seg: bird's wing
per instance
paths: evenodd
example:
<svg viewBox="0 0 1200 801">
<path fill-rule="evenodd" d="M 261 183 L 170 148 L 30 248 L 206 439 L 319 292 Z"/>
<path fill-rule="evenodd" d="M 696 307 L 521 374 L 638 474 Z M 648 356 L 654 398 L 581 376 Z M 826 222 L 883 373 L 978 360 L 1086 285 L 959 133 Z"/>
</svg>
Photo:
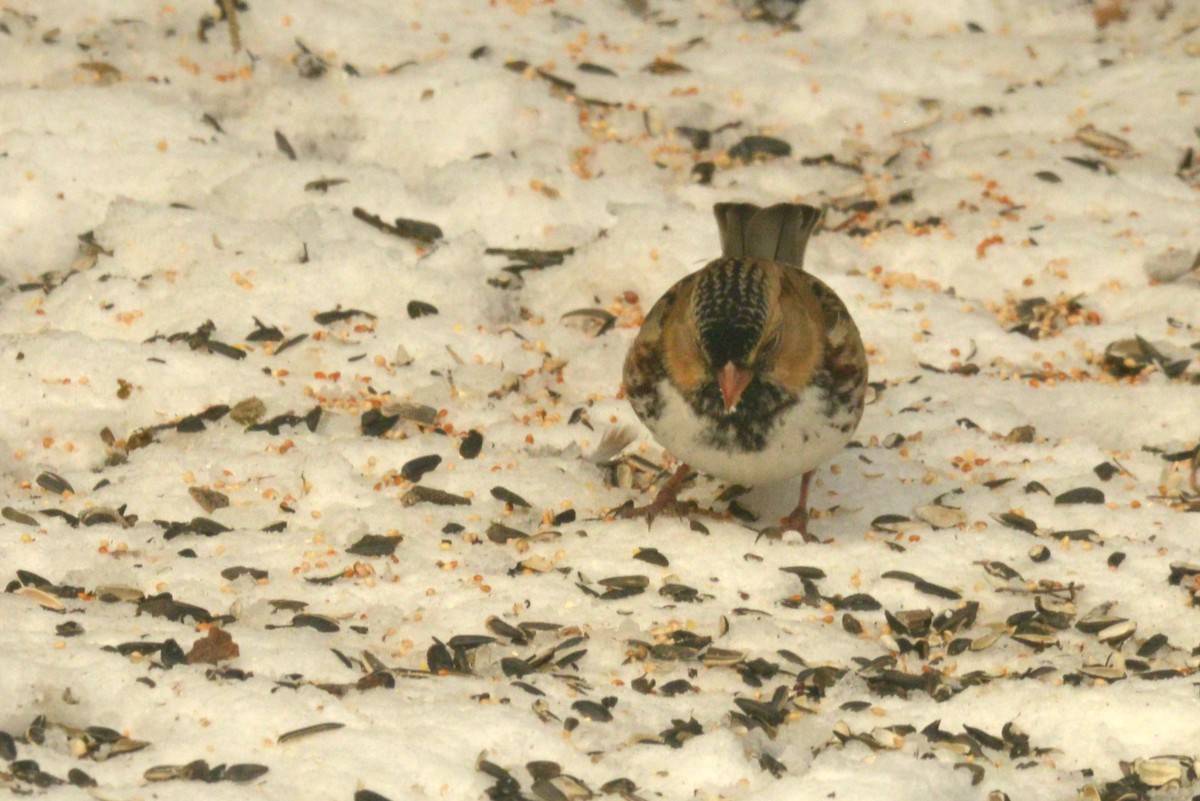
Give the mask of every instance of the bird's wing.
<svg viewBox="0 0 1200 801">
<path fill-rule="evenodd" d="M 689 319 L 686 308 L 698 274 L 693 273 L 672 286 L 654 305 L 645 317 L 639 332 L 629 350 L 624 365 L 623 380 L 627 392 L 631 397 L 650 392 L 657 382 L 668 375 L 668 348 L 679 350 L 683 343 L 695 349 L 694 337 L 680 330 L 688 324 Z"/>
<path fill-rule="evenodd" d="M 845 304 L 829 286 L 812 275 L 794 272 L 791 277 L 796 284 L 802 286 L 806 297 L 805 305 L 823 321 L 823 361 L 834 385 L 831 390 L 852 394 L 861 394 L 865 380 L 867 360 L 860 333 Z"/>
</svg>

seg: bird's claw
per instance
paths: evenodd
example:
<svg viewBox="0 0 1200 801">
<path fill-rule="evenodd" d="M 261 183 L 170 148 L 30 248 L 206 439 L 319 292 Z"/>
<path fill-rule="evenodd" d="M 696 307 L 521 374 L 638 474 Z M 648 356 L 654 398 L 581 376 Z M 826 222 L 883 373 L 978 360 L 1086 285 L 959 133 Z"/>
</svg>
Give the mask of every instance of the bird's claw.
<svg viewBox="0 0 1200 801">
<path fill-rule="evenodd" d="M 625 519 L 645 518 L 648 529 L 652 528 L 653 522 L 664 513 L 677 517 L 686 517 L 691 510 L 692 504 L 670 499 L 665 499 L 661 504 L 658 500 L 643 506 L 634 506 L 630 504 L 621 507 L 614 511 L 614 516 Z"/>
<path fill-rule="evenodd" d="M 789 516 L 782 518 L 779 525 L 774 525 L 761 529 L 758 533 L 758 538 L 766 538 L 770 540 L 780 540 L 787 531 L 797 531 L 806 543 L 818 543 L 822 541 L 807 531 L 808 516 L 807 512 L 799 512 L 793 511 Z"/>
</svg>

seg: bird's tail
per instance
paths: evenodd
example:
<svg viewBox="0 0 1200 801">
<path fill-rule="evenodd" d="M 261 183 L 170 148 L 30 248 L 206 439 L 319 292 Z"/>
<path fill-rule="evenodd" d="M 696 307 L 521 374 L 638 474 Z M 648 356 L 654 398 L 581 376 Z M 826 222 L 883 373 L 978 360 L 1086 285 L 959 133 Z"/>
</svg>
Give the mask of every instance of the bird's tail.
<svg viewBox="0 0 1200 801">
<path fill-rule="evenodd" d="M 748 203 L 717 203 L 714 208 L 719 228 L 723 256 L 734 258 L 761 258 L 790 264 L 802 269 L 805 249 L 809 238 L 821 216 L 820 209 L 804 204 L 783 203 L 764 208 Z"/>
</svg>

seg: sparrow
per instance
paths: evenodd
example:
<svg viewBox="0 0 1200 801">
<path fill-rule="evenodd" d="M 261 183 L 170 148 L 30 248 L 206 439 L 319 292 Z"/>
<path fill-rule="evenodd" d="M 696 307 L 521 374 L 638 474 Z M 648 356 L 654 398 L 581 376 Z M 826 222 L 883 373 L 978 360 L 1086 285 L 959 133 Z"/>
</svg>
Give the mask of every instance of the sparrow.
<svg viewBox="0 0 1200 801">
<path fill-rule="evenodd" d="M 781 523 L 813 542 L 808 530 L 808 490 L 815 469 L 849 443 L 862 415 L 867 378 L 867 360 L 859 332 L 843 302 L 830 287 L 802 269 L 806 245 L 822 213 L 811 205 L 783 203 L 764 208 L 746 203 L 717 203 L 714 210 L 720 232 L 721 256 L 674 284 L 651 308 L 627 354 L 623 375 L 624 392 L 635 412 L 661 445 L 682 463 L 648 506 L 624 508 L 622 516 L 653 519 L 668 508 L 680 513 L 676 495 L 694 468 L 721 479 L 752 485 L 802 477 L 798 504 Z"/>
</svg>

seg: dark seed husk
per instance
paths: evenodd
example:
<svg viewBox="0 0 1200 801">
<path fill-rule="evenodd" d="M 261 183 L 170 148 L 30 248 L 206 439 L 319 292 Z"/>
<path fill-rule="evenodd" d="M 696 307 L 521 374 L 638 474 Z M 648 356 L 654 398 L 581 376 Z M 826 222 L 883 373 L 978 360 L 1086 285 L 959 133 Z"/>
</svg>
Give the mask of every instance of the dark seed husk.
<svg viewBox="0 0 1200 801">
<path fill-rule="evenodd" d="M 267 766 L 249 763 L 241 763 L 228 766 L 223 773 L 223 780 L 242 783 L 252 781 L 266 774 L 270 770 Z"/>
<path fill-rule="evenodd" d="M 63 638 L 78 636 L 84 633 L 84 628 L 77 621 L 68 621 L 56 626 L 56 634 Z"/>
<path fill-rule="evenodd" d="M 730 158 L 746 161 L 750 161 L 759 156 L 772 157 L 781 157 L 790 155 L 792 149 L 790 144 L 777 138 L 758 135 L 751 135 L 744 138 L 728 150 Z"/>
<path fill-rule="evenodd" d="M 465 459 L 473 459 L 477 457 L 481 451 L 484 441 L 483 435 L 475 430 L 471 430 L 463 439 L 459 447 L 459 455 Z"/>
<path fill-rule="evenodd" d="M 1168 644 L 1168 639 L 1167 635 L 1160 633 L 1156 633 L 1145 640 L 1137 650 L 1137 655 L 1146 658 L 1150 658 L 1162 648 Z"/>
<path fill-rule="evenodd" d="M 55 494 L 63 494 L 67 492 L 74 492 L 73 488 L 69 482 L 59 475 L 51 471 L 43 471 L 36 479 L 36 483 L 43 488 Z"/>
<path fill-rule="evenodd" d="M 1075 628 L 1089 634 L 1098 634 L 1102 631 L 1110 626 L 1122 623 L 1127 622 L 1127 619 L 1105 614 L 1090 614 L 1080 620 L 1075 624 Z"/>
<path fill-rule="evenodd" d="M 381 437 L 394 427 L 400 419 L 400 415 L 387 415 L 378 409 L 370 409 L 362 414 L 360 421 L 360 430 L 364 436 Z"/>
<path fill-rule="evenodd" d="M 610 589 L 622 590 L 635 589 L 640 591 L 645 589 L 649 584 L 649 577 L 642 575 L 629 575 L 625 576 L 619 576 L 600 579 L 598 583 Z"/>
<path fill-rule="evenodd" d="M 514 644 L 527 644 L 528 638 L 523 630 L 506 622 L 498 617 L 492 616 L 487 619 L 486 624 L 487 629 L 498 636 L 507 638 Z"/>
<path fill-rule="evenodd" d="M 608 722 L 612 721 L 613 717 L 609 710 L 602 705 L 596 702 L 588 700 L 580 700 L 572 704 L 572 708 L 584 718 L 596 722 Z"/>
<path fill-rule="evenodd" d="M 98 785 L 97 781 L 88 774 L 82 770 L 77 768 L 72 768 L 68 771 L 67 780 L 71 785 L 84 788 L 97 787 Z"/>
<path fill-rule="evenodd" d="M 384 410 L 390 414 L 397 414 L 403 419 L 424 426 L 432 426 L 437 422 L 439 411 L 430 405 L 406 402 L 395 402 L 384 405 Z"/>
<path fill-rule="evenodd" d="M 367 534 L 346 549 L 346 553 L 362 556 L 391 556 L 402 539 L 400 536 L 391 536 Z"/>
<path fill-rule="evenodd" d="M 281 745 L 321 733 L 337 730 L 344 727 L 345 724 L 338 722 L 325 722 L 293 730 L 280 735 L 277 739 L 277 744 Z"/>
<path fill-rule="evenodd" d="M 664 555 L 655 548 L 650 547 L 648 548 L 640 548 L 634 553 L 634 558 L 661 567 L 669 567 L 669 560 Z"/>
<path fill-rule="evenodd" d="M 826 578 L 826 573 L 821 569 L 816 567 L 799 565 L 801 566 L 793 566 L 778 568 L 783 572 L 789 573 L 803 579 L 818 580 Z"/>
<path fill-rule="evenodd" d="M 512 677 L 521 677 L 533 672 L 537 669 L 533 667 L 525 660 L 515 657 L 505 657 L 501 659 L 501 669 L 505 676 Z"/>
<path fill-rule="evenodd" d="M 116 525 L 122 528 L 129 528 L 137 518 L 127 518 L 118 510 L 107 507 L 94 507 L 83 512 L 78 519 L 83 526 L 108 525 Z"/>
<path fill-rule="evenodd" d="M 293 616 L 291 625 L 298 628 L 303 627 L 313 628 L 319 632 L 326 633 L 336 632 L 340 630 L 340 624 L 332 618 L 322 615 L 307 613 L 301 613 Z"/>
<path fill-rule="evenodd" d="M 921 577 L 908 571 L 894 570 L 890 570 L 881 574 L 882 578 L 894 579 L 916 584 L 925 580 Z"/>
<path fill-rule="evenodd" d="M 695 164 L 691 170 L 691 176 L 692 180 L 701 185 L 709 185 L 716 171 L 716 164 L 711 161 L 703 161 Z"/>
<path fill-rule="evenodd" d="M 486 534 L 487 538 L 492 542 L 498 544 L 504 544 L 513 540 L 524 539 L 528 539 L 528 534 L 517 529 L 508 526 L 501 523 L 496 522 L 489 525 Z"/>
<path fill-rule="evenodd" d="M 353 801 L 391 801 L 388 798 L 378 793 L 368 789 L 358 789 L 353 796 Z"/>
<path fill-rule="evenodd" d="M 496 642 L 495 638 L 484 635 L 455 635 L 449 639 L 447 644 L 454 649 L 458 649 L 471 650 L 477 648 Z"/>
<path fill-rule="evenodd" d="M 377 319 L 375 315 L 359 309 L 338 309 L 318 313 L 313 315 L 313 320 L 319 325 L 327 325 L 331 323 L 343 321 L 356 316 L 364 316 L 372 320 Z"/>
<path fill-rule="evenodd" d="M 937 597 L 953 600 L 958 600 L 962 598 L 961 594 L 954 590 L 928 581 L 921 580 L 915 583 L 914 587 L 917 591 Z"/>
<path fill-rule="evenodd" d="M 438 225 L 427 222 L 402 218 L 396 218 L 393 225 L 386 223 L 379 215 L 373 214 L 359 207 L 353 207 L 352 213 L 354 217 L 385 233 L 402 238 L 415 240 L 424 243 L 431 243 L 443 237 L 443 233 Z"/>
<path fill-rule="evenodd" d="M 1006 747 L 1004 740 L 981 729 L 964 724 L 963 728 L 974 740 L 984 747 L 994 750 L 1004 750 Z"/>
<path fill-rule="evenodd" d="M 1012 528 L 1029 533 L 1035 533 L 1037 529 L 1037 525 L 1035 521 L 1022 515 L 1011 512 L 1007 512 L 997 515 L 993 515 L 994 519 L 1006 526 Z"/>
<path fill-rule="evenodd" d="M 162 593 L 143 599 L 137 603 L 137 614 L 145 613 L 155 617 L 163 617 L 175 622 L 181 622 L 189 617 L 197 623 L 207 623 L 212 621 L 213 617 L 207 610 L 195 605 L 174 600 L 170 593 Z"/>
<path fill-rule="evenodd" d="M 176 429 L 179 433 L 198 433 L 207 429 L 204 420 L 198 415 L 188 415 L 179 419 L 175 425 Z"/>
<path fill-rule="evenodd" d="M 1099 489 L 1088 487 L 1080 487 L 1063 493 L 1055 497 L 1054 502 L 1057 505 L 1076 504 L 1097 504 L 1104 503 L 1105 499 L 1104 493 Z"/>
<path fill-rule="evenodd" d="M 974 600 L 951 612 L 941 612 L 933 621 L 932 626 L 935 631 L 956 633 L 960 628 L 969 628 L 974 625 L 979 609 L 979 603 Z"/>
<path fill-rule="evenodd" d="M 872 596 L 864 593 L 856 593 L 843 597 L 837 596 L 825 598 L 838 610 L 861 611 L 877 611 L 883 608 L 880 602 Z"/>
<path fill-rule="evenodd" d="M 1183 579 L 1193 577 L 1200 574 L 1200 565 L 1181 562 L 1172 562 L 1169 566 L 1170 571 L 1168 580 L 1169 584 L 1178 586 L 1182 583 Z"/>
<path fill-rule="evenodd" d="M 10 762 L 16 759 L 17 751 L 15 739 L 11 735 L 6 732 L 0 731 L 0 759 Z"/>
<path fill-rule="evenodd" d="M 439 312 L 438 308 L 432 304 L 422 301 L 413 299 L 407 305 L 407 314 L 411 319 L 415 319 L 427 316 L 437 315 Z"/>
<path fill-rule="evenodd" d="M 625 588 L 609 589 L 597 596 L 603 600 L 618 600 L 635 596 L 644 593 L 644 589 L 633 587 Z M 595 594 L 594 591 L 589 594 Z"/>
<path fill-rule="evenodd" d="M 593 337 L 598 337 L 610 331 L 616 324 L 618 317 L 603 309 L 583 308 L 564 313 L 560 318 L 564 323 L 576 328 Z"/>
<path fill-rule="evenodd" d="M 611 69 L 602 65 L 589 62 L 581 62 L 576 68 L 582 72 L 610 77 L 617 77 L 617 73 Z"/>
<path fill-rule="evenodd" d="M 218 509 L 225 508 L 230 505 L 229 497 L 225 494 L 215 490 L 198 487 L 189 487 L 188 491 L 193 500 L 208 513 L 211 513 Z"/>
<path fill-rule="evenodd" d="M 1116 174 L 1116 170 L 1108 163 L 1100 159 L 1096 159 L 1070 156 L 1063 156 L 1064 160 L 1082 167 L 1094 172 L 1099 172 L 1111 176 Z"/>
<path fill-rule="evenodd" d="M 687 692 L 696 692 L 697 688 L 685 679 L 677 679 L 666 683 L 659 688 L 659 693 L 664 696 L 671 697 Z"/>
<path fill-rule="evenodd" d="M 87 737 L 99 744 L 112 744 L 121 740 L 123 736 L 120 732 L 107 727 L 97 726 L 88 726 L 84 732 Z"/>
<path fill-rule="evenodd" d="M 688 140 L 692 147 L 696 150 L 704 150 L 710 147 L 712 138 L 712 134 L 709 130 L 685 126 L 680 126 L 675 128 L 675 132 Z"/>
<path fill-rule="evenodd" d="M 1082 529 L 1078 530 L 1061 531 L 1053 533 L 1057 539 L 1065 539 L 1071 541 L 1081 541 L 1102 544 L 1103 540 L 1098 533 L 1090 529 Z"/>
<path fill-rule="evenodd" d="M 49 589 L 53 587 L 52 582 L 41 576 L 28 570 L 18 569 L 16 572 L 18 579 L 23 586 L 30 586 Z"/>
<path fill-rule="evenodd" d="M 688 603 L 699 602 L 701 599 L 699 591 L 695 588 L 685 585 L 677 583 L 667 583 L 658 590 L 661 596 L 669 598 L 678 603 Z"/>
<path fill-rule="evenodd" d="M 401 468 L 401 477 L 406 480 L 414 483 L 418 483 L 424 475 L 433 470 L 441 463 L 443 457 L 434 454 L 418 457 L 408 461 Z"/>
<path fill-rule="evenodd" d="M 506 770 L 500 766 L 485 759 L 481 758 L 476 762 L 476 770 L 499 780 L 513 780 L 512 775 Z"/>
<path fill-rule="evenodd" d="M 916 637 L 925 637 L 929 634 L 933 618 L 932 610 L 924 609 L 898 610 L 894 615 L 885 611 L 885 617 L 894 630 L 899 625 L 900 633 Z"/>
<path fill-rule="evenodd" d="M 432 673 L 454 672 L 456 668 L 453 655 L 448 647 L 443 643 L 435 639 L 435 643 L 426 650 L 426 667 Z"/>
<path fill-rule="evenodd" d="M 545 693 L 536 687 L 526 682 L 520 681 L 515 681 L 510 684 L 532 695 L 540 697 L 545 696 Z"/>
<path fill-rule="evenodd" d="M 29 526 L 37 526 L 39 521 L 29 515 L 19 511 L 10 506 L 6 506 L 0 512 L 4 518 L 16 523 Z"/>
<path fill-rule="evenodd" d="M 200 517 L 195 517 L 190 522 L 171 522 L 159 520 L 154 520 L 155 524 L 166 529 L 163 536 L 166 541 L 182 535 L 190 533 L 201 536 L 210 537 L 231 531 L 232 529 L 208 518 Z"/>
<path fill-rule="evenodd" d="M 146 655 L 157 653 L 163 649 L 163 643 L 143 641 L 134 641 L 119 644 L 115 646 L 106 646 L 101 649 L 103 650 L 117 653 L 123 656 L 129 656 L 133 654 Z"/>
<path fill-rule="evenodd" d="M 401 499 L 402 506 L 409 507 L 422 503 L 429 503 L 442 506 L 450 506 L 471 505 L 471 499 L 445 491 L 422 485 L 417 485 L 408 490 Z"/>
<path fill-rule="evenodd" d="M 984 563 L 983 567 L 989 575 L 1009 581 L 1019 581 L 1023 580 L 1020 573 L 1003 562 L 996 560 L 992 560 Z"/>
<path fill-rule="evenodd" d="M 628 797 L 637 790 L 637 786 L 632 780 L 625 778 L 617 778 L 604 783 L 600 788 L 602 793 L 610 795 L 619 795 Z"/>
<path fill-rule="evenodd" d="M 489 491 L 493 498 L 520 508 L 532 508 L 530 503 L 521 496 L 502 486 L 496 486 Z"/>
<path fill-rule="evenodd" d="M 911 518 L 897 514 L 885 514 L 876 517 L 871 523 L 871 528 L 881 531 L 894 532 L 897 526 L 912 522 Z"/>
</svg>

